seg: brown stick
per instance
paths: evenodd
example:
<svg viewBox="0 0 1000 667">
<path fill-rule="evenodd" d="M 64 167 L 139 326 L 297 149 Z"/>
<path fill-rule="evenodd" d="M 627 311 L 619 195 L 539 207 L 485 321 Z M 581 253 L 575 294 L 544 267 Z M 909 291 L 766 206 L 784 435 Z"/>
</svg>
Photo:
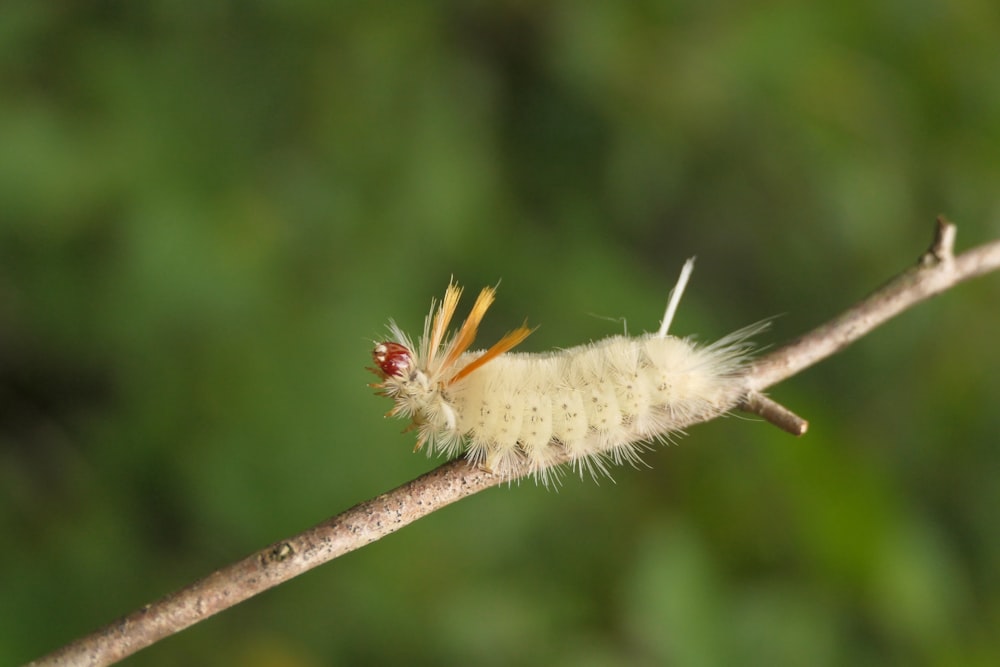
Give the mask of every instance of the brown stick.
<svg viewBox="0 0 1000 667">
<path fill-rule="evenodd" d="M 780 404 L 754 390 L 750 390 L 746 394 L 737 409 L 760 416 L 767 421 L 793 435 L 798 436 L 804 435 L 808 428 L 808 422 Z"/>
<path fill-rule="evenodd" d="M 470 467 L 462 458 L 449 462 L 393 490 L 355 506 L 293 537 L 273 544 L 135 612 L 34 662 L 29 665 L 92 666 L 112 664 L 156 642 L 313 568 L 388 535 L 417 519 L 456 501 L 504 481 L 482 470 Z"/>
<path fill-rule="evenodd" d="M 798 373 L 819 361 L 837 352 L 894 316 L 920 302 L 961 282 L 1000 269 L 1000 241 L 995 241 L 970 250 L 957 257 L 953 255 L 956 226 L 939 216 L 932 246 L 920 258 L 917 264 L 890 281 L 863 300 L 832 320 L 756 361 L 748 372 L 748 379 L 751 390 L 760 391 Z"/>
<path fill-rule="evenodd" d="M 360 504 L 296 536 L 271 545 L 30 664 L 35 665 L 107 665 L 315 567 L 379 539 L 455 501 L 501 483 L 503 479 L 457 459 L 387 493 Z M 953 257 L 955 226 L 939 217 L 933 245 L 914 266 L 835 319 L 756 361 L 746 374 L 747 393 L 740 406 L 797 435 L 805 432 L 806 422 L 759 392 L 831 355 L 900 312 L 963 281 L 1000 269 L 1000 241 L 995 241 Z"/>
</svg>

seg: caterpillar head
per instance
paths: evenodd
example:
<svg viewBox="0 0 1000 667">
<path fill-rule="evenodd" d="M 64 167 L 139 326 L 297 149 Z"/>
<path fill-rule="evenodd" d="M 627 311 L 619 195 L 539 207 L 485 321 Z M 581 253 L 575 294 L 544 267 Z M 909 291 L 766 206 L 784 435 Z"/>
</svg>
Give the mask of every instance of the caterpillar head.
<svg viewBox="0 0 1000 667">
<path fill-rule="evenodd" d="M 459 381 L 486 363 L 511 349 L 524 340 L 533 330 L 523 326 L 511 331 L 479 357 L 462 367 L 456 365 L 462 354 L 466 352 L 475 338 L 479 323 L 494 300 L 495 292 L 492 288 L 484 288 L 480 293 L 469 315 L 454 335 L 447 337 L 447 331 L 462 290 L 452 283 L 448 287 L 440 305 L 434 303 L 425 323 L 424 335 L 419 339 L 419 347 L 414 347 L 410 341 L 393 323 L 389 330 L 406 344 L 390 341 L 377 343 L 372 352 L 372 357 L 377 367 L 370 369 L 383 380 L 405 380 L 422 371 L 430 384 L 452 384 Z"/>
<path fill-rule="evenodd" d="M 411 370 L 413 366 L 412 354 L 406 346 L 395 342 L 388 341 L 376 344 L 372 352 L 372 358 L 376 365 L 373 371 L 383 379 L 391 377 L 405 377 Z"/>
<path fill-rule="evenodd" d="M 516 346 L 532 332 L 525 325 L 510 332 L 486 351 L 470 360 L 462 356 L 473 342 L 480 322 L 493 301 L 495 294 L 493 288 L 484 288 L 480 293 L 469 315 L 453 335 L 448 336 L 447 332 L 462 290 L 452 283 L 448 287 L 440 305 L 433 304 L 425 323 L 424 334 L 416 345 L 392 323 L 389 332 L 407 344 L 389 341 L 376 344 L 371 354 L 376 367 L 370 368 L 383 382 L 373 385 L 378 394 L 392 398 L 396 404 L 388 416 L 412 417 L 412 426 L 420 429 L 417 450 L 436 432 L 443 429 L 451 431 L 455 428 L 455 413 L 443 397 L 447 387 L 460 381 L 485 364 Z"/>
</svg>

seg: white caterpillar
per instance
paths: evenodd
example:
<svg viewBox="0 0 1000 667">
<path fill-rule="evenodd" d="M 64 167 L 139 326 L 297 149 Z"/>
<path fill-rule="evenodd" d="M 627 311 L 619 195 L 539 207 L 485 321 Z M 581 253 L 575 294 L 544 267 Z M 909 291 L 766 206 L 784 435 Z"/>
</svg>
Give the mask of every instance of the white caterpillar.
<svg viewBox="0 0 1000 667">
<path fill-rule="evenodd" d="M 492 288 L 482 289 L 468 317 L 454 335 L 445 337 L 462 289 L 450 283 L 439 307 L 433 303 L 417 347 L 393 322 L 388 326 L 395 340 L 376 344 L 372 354 L 381 383 L 371 385 L 396 402 L 389 414 L 410 418 L 419 435 L 415 448 L 455 456 L 464 450 L 467 460 L 507 479 L 528 472 L 547 484 L 554 464 L 568 461 L 579 471 L 607 473 L 607 462 L 635 462 L 649 439 L 665 440 L 684 427 L 722 414 L 735 407 L 746 389 L 740 377 L 751 349 L 747 340 L 767 324 L 748 327 L 702 348 L 690 341 L 666 334 L 694 262 L 688 259 L 672 294 L 659 331 L 635 337 L 615 336 L 593 343 L 542 354 L 508 352 L 532 332 L 524 326 L 517 328 L 487 350 L 468 352 L 478 326 L 496 294 Z"/>
</svg>

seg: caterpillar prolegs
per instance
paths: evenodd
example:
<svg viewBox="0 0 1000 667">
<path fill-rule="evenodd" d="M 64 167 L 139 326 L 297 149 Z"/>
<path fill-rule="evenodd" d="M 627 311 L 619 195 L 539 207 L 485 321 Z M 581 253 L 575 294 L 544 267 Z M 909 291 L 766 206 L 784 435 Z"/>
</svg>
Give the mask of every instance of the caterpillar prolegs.
<svg viewBox="0 0 1000 667">
<path fill-rule="evenodd" d="M 634 337 L 619 335 L 571 348 L 542 353 L 509 352 L 533 331 L 523 326 L 513 330 L 487 350 L 470 351 L 478 326 L 496 296 L 493 288 L 482 289 L 468 317 L 454 334 L 446 334 L 462 291 L 452 281 L 439 305 L 433 302 L 417 345 L 393 322 L 388 326 L 394 340 L 376 344 L 372 354 L 381 383 L 372 385 L 396 403 L 388 415 L 411 419 L 411 427 L 419 430 L 415 449 L 452 456 L 464 453 L 469 461 L 507 479 L 528 472 L 541 482 L 549 483 L 554 464 L 569 461 L 578 472 L 607 473 L 607 463 L 635 462 L 650 440 L 662 441 L 687 426 L 723 414 L 737 405 L 745 389 L 741 376 L 752 348 L 747 340 L 767 324 L 750 326 L 703 347 L 666 333 L 693 267 L 693 260 L 688 260 L 670 297 L 659 331 Z"/>
</svg>

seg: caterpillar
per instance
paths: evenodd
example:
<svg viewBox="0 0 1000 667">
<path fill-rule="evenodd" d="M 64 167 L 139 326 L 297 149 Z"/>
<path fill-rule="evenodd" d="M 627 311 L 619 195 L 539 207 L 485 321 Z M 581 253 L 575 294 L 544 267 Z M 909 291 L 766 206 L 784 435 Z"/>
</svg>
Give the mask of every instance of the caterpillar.
<svg viewBox="0 0 1000 667">
<path fill-rule="evenodd" d="M 608 464 L 636 463 L 650 441 L 668 441 L 686 426 L 718 416 L 734 408 L 746 390 L 741 378 L 753 347 L 747 340 L 768 324 L 748 326 L 704 347 L 666 333 L 693 268 L 693 258 L 684 264 L 658 331 L 634 337 L 617 335 L 580 346 L 543 353 L 510 352 L 534 331 L 522 324 L 486 350 L 469 351 L 484 315 L 495 299 L 495 289 L 486 287 L 479 294 L 469 314 L 453 335 L 446 333 L 463 290 L 451 280 L 439 305 L 433 301 L 417 344 L 391 320 L 388 327 L 393 340 L 377 343 L 372 351 L 373 371 L 382 381 L 370 386 L 395 402 L 387 415 L 409 418 L 418 433 L 415 449 L 452 457 L 464 453 L 468 461 L 509 480 L 527 473 L 543 484 L 557 479 L 558 464 L 568 462 L 578 473 L 608 474 Z"/>
</svg>

